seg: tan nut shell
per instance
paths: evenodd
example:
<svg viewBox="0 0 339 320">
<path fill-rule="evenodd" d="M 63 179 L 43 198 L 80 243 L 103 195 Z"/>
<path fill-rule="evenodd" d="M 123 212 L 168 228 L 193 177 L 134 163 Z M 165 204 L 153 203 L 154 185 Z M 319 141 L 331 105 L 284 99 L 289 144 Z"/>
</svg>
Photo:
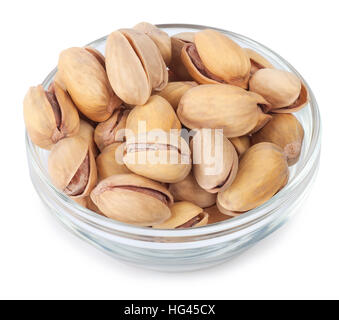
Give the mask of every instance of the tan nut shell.
<svg viewBox="0 0 339 320">
<path fill-rule="evenodd" d="M 169 64 L 171 60 L 171 40 L 167 33 L 153 25 L 149 23 L 146 22 L 142 22 L 133 27 L 137 30 L 144 33 L 150 37 L 158 47 L 166 65 L 170 65 Z"/>
<path fill-rule="evenodd" d="M 106 67 L 105 62 L 105 58 L 101 52 L 94 48 L 89 46 L 86 46 L 85 49 L 95 57 L 105 70 Z"/>
<path fill-rule="evenodd" d="M 99 180 L 102 180 L 112 175 L 126 173 L 130 173 L 130 171 L 123 163 L 123 144 L 119 142 L 116 142 L 106 147 L 101 153 L 100 153 L 96 159 L 97 168 L 98 172 Z"/>
<path fill-rule="evenodd" d="M 98 124 L 95 129 L 94 135 L 94 139 L 96 144 L 101 151 L 106 147 L 111 144 L 117 141 L 123 141 L 125 133 L 124 130 L 126 126 L 126 121 L 130 110 L 122 109 L 121 108 L 114 111 L 111 117 L 107 120 Z"/>
<path fill-rule="evenodd" d="M 221 213 L 216 205 L 204 209 L 204 212 L 208 213 L 209 217 L 208 219 L 208 223 L 209 225 L 212 224 L 227 220 L 232 218 L 232 216 L 229 216 L 225 214 Z"/>
<path fill-rule="evenodd" d="M 52 182 L 56 188 L 62 191 L 67 187 L 81 165 L 85 159 L 86 155 L 89 154 L 89 175 L 88 182 L 84 191 L 81 195 L 75 196 L 71 198 L 80 198 L 88 195 L 94 187 L 97 181 L 97 171 L 94 157 L 87 142 L 79 136 L 72 137 L 63 139 L 53 146 L 49 155 L 48 162 L 48 169 Z"/>
<path fill-rule="evenodd" d="M 263 104 L 268 103 L 261 96 L 238 87 L 230 85 L 220 84 L 212 85 L 200 85 L 189 90 L 185 93 L 180 101 L 177 113 L 180 120 L 185 126 L 192 129 L 199 128 L 222 128 L 226 137 L 236 137 L 248 134 L 257 125 L 259 117 L 258 104 Z"/>
<path fill-rule="evenodd" d="M 160 182 L 169 183 L 175 183 L 184 179 L 189 173 L 191 169 L 191 161 L 189 148 L 185 140 L 177 134 L 169 134 L 163 131 L 159 131 L 159 136 L 147 136 L 146 140 L 148 144 L 132 141 L 135 139 L 130 139 L 126 141 L 124 156 L 123 160 L 128 169 L 135 173 Z M 142 149 L 134 151 L 134 147 Z"/>
<path fill-rule="evenodd" d="M 239 158 L 249 149 L 251 145 L 251 141 L 249 136 L 240 136 L 242 137 L 229 138 L 230 142 L 232 143 L 236 150 L 239 157 Z"/>
<path fill-rule="evenodd" d="M 200 187 L 207 191 L 207 192 L 214 193 L 225 190 L 231 185 L 237 173 L 238 167 L 238 157 L 235 149 L 231 142 L 223 135 L 222 131 L 207 129 L 203 129 L 197 131 L 190 144 L 192 155 L 193 153 L 193 172 L 196 180 Z"/>
<path fill-rule="evenodd" d="M 252 134 L 258 131 L 266 125 L 272 118 L 273 117 L 269 114 L 264 113 L 261 108 L 262 107 L 258 107 L 258 121 L 256 125 L 249 133 L 250 134 Z"/>
<path fill-rule="evenodd" d="M 93 126 L 86 121 L 82 119 L 80 119 L 80 126 L 78 134 L 81 137 L 86 141 L 88 142 L 90 149 L 93 153 L 93 154 L 95 158 L 98 154 L 98 150 L 96 145 L 94 141 L 94 130 Z"/>
<path fill-rule="evenodd" d="M 196 181 L 196 180 L 192 174 L 189 174 L 185 179 L 177 183 L 170 184 L 169 188 L 169 192 L 173 195 L 175 201 L 189 201 L 202 208 L 210 207 L 216 203 L 216 194 L 209 193 L 200 187 Z"/>
<path fill-rule="evenodd" d="M 287 162 L 282 149 L 275 144 L 264 142 L 252 146 L 243 156 L 240 160 L 238 172 L 236 178 L 230 187 L 226 190 L 218 194 L 217 203 L 219 210 L 225 214 L 232 215 L 230 212 L 240 213 L 250 210 L 259 206 L 266 202 L 282 188 L 287 183 L 289 174 Z"/>
<path fill-rule="evenodd" d="M 111 89 L 105 70 L 99 62 L 96 57 L 92 55 L 89 51 L 84 48 L 69 48 L 69 49 L 62 51 L 59 57 L 58 70 L 59 77 L 64 84 L 77 107 L 85 116 L 94 121 L 100 122 L 109 118 L 115 108 L 119 106 L 121 102 Z"/>
<path fill-rule="evenodd" d="M 59 129 L 57 126 L 55 116 L 51 105 L 42 86 L 32 87 L 30 88 L 25 97 L 23 102 L 24 118 L 28 133 L 33 143 L 44 149 L 49 149 L 62 138 L 74 135 L 79 131 L 79 115 L 72 101 L 69 96 L 58 84 L 54 84 L 55 95 L 59 105 L 61 113 L 61 123 Z"/>
<path fill-rule="evenodd" d="M 261 55 L 255 51 L 249 48 L 244 48 L 244 50 L 250 59 L 251 65 L 251 75 L 252 75 L 257 71 L 260 69 L 265 68 L 271 68 L 273 69 L 274 67 L 268 60 Z"/>
<path fill-rule="evenodd" d="M 176 82 L 171 82 L 160 92 L 157 94 L 159 95 L 165 99 L 170 103 L 174 110 L 177 110 L 180 100 L 185 93 L 190 89 L 198 85 L 196 82 L 192 81 L 178 81 Z"/>
<path fill-rule="evenodd" d="M 161 223 L 169 218 L 171 215 L 169 207 L 173 202 L 172 196 L 165 187 L 158 183 L 149 179 L 133 174 L 118 174 L 110 177 L 102 181 L 95 187 L 91 193 L 91 198 L 96 206 L 108 217 L 114 219 L 124 222 L 141 226 L 150 226 Z M 160 195 L 167 198 L 168 205 L 155 196 Z M 118 187 L 132 187 L 132 189 L 120 188 Z"/>
<path fill-rule="evenodd" d="M 304 107 L 308 100 L 308 94 L 305 86 L 297 76 L 290 72 L 284 70 L 270 69 L 259 69 L 251 78 L 249 84 L 250 91 L 258 93 L 266 99 L 269 104 L 264 109 L 264 111 L 268 111 L 282 113 L 288 113 L 297 111 Z"/>
<path fill-rule="evenodd" d="M 246 53 L 241 47 L 228 37 L 217 31 L 208 29 L 196 33 L 194 40 L 198 53 L 205 67 L 214 75 L 221 79 L 226 83 L 242 87 L 243 88 L 247 88 L 250 73 L 251 65 L 249 58 Z M 192 77 L 199 83 L 216 83 L 216 81 L 211 80 L 207 82 L 201 77 L 199 76 L 200 72 L 193 65 L 185 64 Z M 186 53 L 184 49 L 182 53 Z"/>
<path fill-rule="evenodd" d="M 201 220 L 196 224 L 192 227 L 198 227 L 206 225 L 208 222 L 208 214 L 204 212 L 202 208 L 199 207 L 194 204 L 187 201 L 175 202 L 171 207 L 171 218 L 164 222 L 164 223 L 153 226 L 153 228 L 162 229 L 176 229 L 183 225 L 192 219 L 202 214 L 203 216 Z"/>
<path fill-rule="evenodd" d="M 271 142 L 276 144 L 282 148 L 287 158 L 288 163 L 290 166 L 294 164 L 298 161 L 300 154 L 302 146 L 304 135 L 304 131 L 302 126 L 295 116 L 292 114 L 274 114 L 272 120 L 263 128 L 256 133 L 251 137 L 252 143 L 254 144 L 262 142 Z"/>
</svg>

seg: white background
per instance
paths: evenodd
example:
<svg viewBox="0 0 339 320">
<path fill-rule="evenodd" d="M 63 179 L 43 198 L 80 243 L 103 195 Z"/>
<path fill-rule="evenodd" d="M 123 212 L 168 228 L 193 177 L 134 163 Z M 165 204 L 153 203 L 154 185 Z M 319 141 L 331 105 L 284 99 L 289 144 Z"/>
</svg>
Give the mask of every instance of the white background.
<svg viewBox="0 0 339 320">
<path fill-rule="evenodd" d="M 38 298 L 171 299 L 304 298 L 339 298 L 339 275 L 338 142 L 339 117 L 338 92 L 338 65 L 339 53 L 338 40 L 339 22 L 337 1 L 205 1 L 152 1 L 148 0 L 128 1 L 12 1 L 0 3 L 0 104 L 0 128 L 1 132 L 0 175 L 1 200 L 0 221 L 0 298 Z M 299 214 L 282 228 L 236 259 L 210 270 L 188 273 L 167 274 L 147 271 L 121 264 L 66 231 L 44 207 L 35 192 L 29 178 L 24 146 L 24 126 L 22 114 L 22 101 L 28 86 L 39 84 L 55 65 L 60 51 L 71 46 L 81 46 L 120 27 L 130 27 L 141 21 L 156 23 L 194 23 L 223 28 L 248 36 L 266 45 L 287 59 L 306 79 L 317 97 L 323 120 L 322 160 L 319 175 L 310 197 Z"/>
</svg>

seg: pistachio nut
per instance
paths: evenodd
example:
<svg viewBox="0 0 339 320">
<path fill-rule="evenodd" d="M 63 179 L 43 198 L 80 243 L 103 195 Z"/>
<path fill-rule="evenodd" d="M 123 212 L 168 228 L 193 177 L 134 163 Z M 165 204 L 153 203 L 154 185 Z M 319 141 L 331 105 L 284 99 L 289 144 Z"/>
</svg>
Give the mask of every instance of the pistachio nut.
<svg viewBox="0 0 339 320">
<path fill-rule="evenodd" d="M 248 56 L 242 48 L 227 36 L 215 30 L 206 29 L 196 33 L 194 37 L 194 43 L 186 43 L 182 49 L 181 58 L 191 76 L 200 84 L 227 83 L 244 88 L 247 88 L 250 75 L 251 64 Z"/>
<path fill-rule="evenodd" d="M 143 33 L 134 29 L 121 29 L 110 34 L 106 43 L 106 69 L 109 80 L 113 89 L 116 93 L 125 103 L 133 105 L 141 105 L 146 103 L 150 96 L 152 89 L 159 91 L 163 89 L 167 84 L 168 80 L 168 74 L 166 66 L 159 50 L 151 39 Z"/>
<path fill-rule="evenodd" d="M 239 158 L 249 149 L 251 145 L 251 141 L 249 136 L 240 136 L 242 137 L 229 138 L 230 142 L 232 143 L 236 150 L 239 157 Z"/>
<path fill-rule="evenodd" d="M 133 27 L 137 30 L 144 33 L 150 37 L 156 45 L 160 51 L 161 54 L 166 65 L 170 65 L 169 64 L 171 60 L 171 40 L 168 34 L 162 30 L 155 26 L 149 23 L 145 22 L 142 22 Z"/>
<path fill-rule="evenodd" d="M 78 134 L 81 137 L 86 141 L 88 142 L 90 148 L 95 158 L 98 154 L 98 149 L 94 141 L 94 130 L 93 126 L 86 121 L 82 119 L 80 119 L 80 126 Z"/>
<path fill-rule="evenodd" d="M 255 51 L 249 48 L 244 48 L 244 50 L 248 56 L 250 60 L 251 64 L 251 69 L 250 74 L 252 75 L 257 71 L 260 69 L 267 68 L 274 68 L 272 64 L 265 58 L 261 55 Z"/>
<path fill-rule="evenodd" d="M 126 135 L 127 139 L 132 135 L 137 135 L 152 131 L 153 130 L 162 130 L 167 132 L 173 129 L 181 130 L 181 124 L 174 110 L 168 101 L 157 95 L 155 95 L 150 97 L 150 98 L 146 104 L 134 107 L 129 114 L 126 121 Z"/>
<path fill-rule="evenodd" d="M 192 81 L 177 81 L 175 82 L 169 82 L 167 86 L 160 92 L 157 94 L 159 95 L 165 99 L 170 103 L 174 110 L 177 110 L 180 100 L 184 94 L 185 93 L 190 89 L 198 85 L 196 82 Z"/>
<path fill-rule="evenodd" d="M 205 226 L 208 222 L 208 214 L 201 208 L 190 202 L 187 201 L 175 202 L 171 207 L 171 217 L 163 223 L 159 224 L 153 226 L 153 228 L 162 229 L 180 229 L 196 227 Z"/>
<path fill-rule="evenodd" d="M 112 116 L 107 120 L 98 124 L 95 129 L 94 135 L 94 139 L 96 144 L 101 151 L 109 145 L 117 141 L 123 141 L 125 135 L 124 130 L 126 123 L 127 117 L 129 113 L 129 110 L 123 108 L 119 108 L 113 112 Z"/>
<path fill-rule="evenodd" d="M 173 198 L 166 188 L 154 181 L 134 174 L 118 174 L 107 178 L 103 180 L 95 187 L 91 193 L 91 198 L 94 203 L 105 216 L 127 223 L 143 226 L 150 226 L 161 223 L 168 219 L 172 215 L 169 207 L 173 202 Z"/>
<path fill-rule="evenodd" d="M 45 91 L 41 85 L 35 87 L 31 87 L 25 96 L 23 104 L 24 118 L 28 134 L 33 142 L 35 144 L 44 149 L 49 149 L 62 138 L 74 135 L 79 131 L 79 115 L 70 97 L 56 82 L 51 88 L 51 91 Z"/>
<path fill-rule="evenodd" d="M 298 161 L 300 154 L 302 146 L 304 135 L 304 131 L 302 126 L 295 116 L 292 114 L 274 114 L 272 120 L 264 127 L 256 133 L 251 137 L 252 143 L 254 144 L 262 142 L 270 142 L 274 143 L 282 148 L 287 158 L 288 164 L 290 166 L 294 164 Z"/>
<path fill-rule="evenodd" d="M 272 118 L 273 117 L 269 114 L 263 112 L 261 108 L 262 107 L 258 107 L 258 121 L 256 125 L 249 133 L 250 134 L 252 134 L 258 131 L 266 125 Z"/>
<path fill-rule="evenodd" d="M 264 68 L 257 71 L 250 79 L 249 86 L 250 91 L 260 94 L 268 103 L 264 108 L 264 112 L 289 113 L 294 112 L 299 110 L 305 106 L 308 100 L 308 95 L 306 87 L 298 77 L 292 73 L 284 70 L 281 70 Z"/>
<path fill-rule="evenodd" d="M 216 205 L 213 206 L 209 207 L 204 209 L 205 212 L 208 213 L 209 217 L 208 220 L 208 224 L 212 224 L 227 220 L 233 217 L 225 214 L 221 213 Z"/>
<path fill-rule="evenodd" d="M 288 165 L 282 149 L 273 143 L 263 142 L 253 146 L 244 154 L 240 160 L 238 172 L 236 177 L 231 186 L 226 190 L 218 194 L 217 199 L 217 205 L 220 211 L 228 215 L 236 215 L 260 206 L 267 201 L 286 185 L 289 175 Z"/>
<path fill-rule="evenodd" d="M 96 57 L 89 51 L 84 48 L 77 48 L 75 47 L 62 51 L 59 57 L 58 68 L 58 74 L 62 82 L 65 86 L 75 104 L 82 113 L 91 120 L 99 122 L 106 120 L 110 117 L 114 109 L 121 105 L 121 100 L 115 95 L 110 86 L 105 70 Z"/>
<path fill-rule="evenodd" d="M 175 183 L 169 185 L 169 191 L 173 196 L 175 201 L 188 201 L 202 208 L 210 207 L 216 203 L 216 194 L 209 193 L 200 187 L 192 173 L 190 173 L 185 179 L 179 182 Z"/>
<path fill-rule="evenodd" d="M 88 46 L 86 46 L 85 49 L 95 57 L 105 70 L 106 67 L 105 62 L 105 58 L 103 54 L 98 50 L 92 47 Z"/>
<path fill-rule="evenodd" d="M 172 74 L 173 78 L 177 81 L 189 81 L 193 80 L 193 79 L 187 70 L 181 59 L 181 53 L 182 49 L 186 43 L 190 43 L 194 42 L 194 32 L 185 32 L 187 33 L 182 33 L 175 35 L 171 37 L 172 57 L 171 64 L 170 62 L 169 69 Z"/>
<path fill-rule="evenodd" d="M 80 198 L 88 195 L 95 185 L 97 181 L 97 171 L 94 157 L 87 142 L 79 136 L 72 137 L 63 139 L 53 146 L 49 155 L 48 162 L 48 170 L 52 181 L 55 187 L 62 191 L 67 195 L 73 198 Z"/>
<path fill-rule="evenodd" d="M 169 183 L 175 183 L 184 179 L 189 173 L 191 169 L 191 160 L 189 147 L 184 139 L 180 135 L 168 133 L 164 131 L 159 130 L 146 135 L 144 140 L 140 134 L 136 139 L 128 139 L 125 145 L 124 155 L 123 160 L 128 169 L 135 173 L 160 182 Z"/>
<path fill-rule="evenodd" d="M 238 167 L 238 156 L 234 147 L 230 141 L 224 136 L 221 130 L 202 129 L 197 131 L 190 143 L 191 151 L 193 155 L 193 172 L 196 180 L 200 187 L 207 191 L 207 192 L 214 193 L 225 190 L 231 185 L 237 173 Z"/>
<path fill-rule="evenodd" d="M 226 137 L 238 137 L 247 134 L 253 130 L 259 121 L 259 112 L 258 105 L 268 103 L 259 95 L 245 90 L 239 87 L 223 84 L 215 84 L 211 85 L 200 85 L 189 90 L 181 98 L 177 112 L 179 118 L 185 126 L 192 129 L 199 128 L 222 128 Z"/>
<path fill-rule="evenodd" d="M 102 180 L 112 175 L 126 173 L 130 173 L 130 170 L 124 165 L 123 160 L 123 143 L 117 142 L 113 142 L 115 143 L 109 145 L 100 153 L 96 159 L 97 168 L 98 172 L 99 180 Z"/>
</svg>

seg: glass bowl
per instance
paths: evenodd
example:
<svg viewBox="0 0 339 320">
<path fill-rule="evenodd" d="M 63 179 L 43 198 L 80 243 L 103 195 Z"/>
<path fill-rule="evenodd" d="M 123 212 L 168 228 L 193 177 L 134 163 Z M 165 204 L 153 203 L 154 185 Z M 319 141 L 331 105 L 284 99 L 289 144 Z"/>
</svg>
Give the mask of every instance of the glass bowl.
<svg viewBox="0 0 339 320">
<path fill-rule="evenodd" d="M 309 91 L 310 100 L 307 106 L 295 114 L 304 127 L 305 134 L 301 156 L 297 164 L 290 168 L 290 179 L 287 186 L 262 206 L 236 217 L 226 221 L 198 228 L 175 230 L 159 230 L 143 227 L 138 227 L 118 222 L 102 216 L 82 207 L 60 192 L 51 184 L 47 170 L 48 151 L 41 149 L 34 145 L 26 134 L 26 146 L 30 173 L 33 184 L 42 200 L 49 210 L 71 231 L 86 241 L 114 257 L 126 262 L 151 269 L 167 271 L 185 271 L 206 268 L 220 263 L 242 252 L 270 234 L 284 224 L 290 216 L 299 211 L 301 204 L 308 193 L 315 178 L 319 162 L 321 140 L 320 142 L 321 131 L 320 116 L 315 98 L 310 88 L 300 74 L 287 62 L 280 56 L 264 46 L 246 37 L 225 30 L 215 29 L 226 34 L 243 47 L 247 47 L 255 50 L 266 58 L 277 68 L 287 70 L 296 74 L 303 80 Z M 163 24 L 158 26 L 170 35 L 181 32 L 194 31 L 212 27 L 194 25 L 176 24 Z M 106 36 L 89 44 L 104 53 Z M 47 88 L 53 79 L 57 69 L 54 69 L 43 82 L 43 86 Z"/>
</svg>

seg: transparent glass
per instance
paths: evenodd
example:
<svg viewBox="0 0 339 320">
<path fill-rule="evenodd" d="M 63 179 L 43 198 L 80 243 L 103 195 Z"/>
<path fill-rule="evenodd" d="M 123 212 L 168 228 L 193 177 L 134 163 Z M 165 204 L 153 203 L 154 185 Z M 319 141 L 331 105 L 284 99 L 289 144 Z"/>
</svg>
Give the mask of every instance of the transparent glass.
<svg viewBox="0 0 339 320">
<path fill-rule="evenodd" d="M 169 271 L 184 271 L 205 268 L 218 264 L 244 251 L 283 225 L 289 217 L 298 212 L 315 178 L 319 162 L 321 141 L 320 140 L 321 130 L 320 117 L 315 97 L 304 79 L 303 79 L 309 91 L 310 101 L 306 107 L 295 114 L 304 127 L 305 135 L 302 151 L 299 162 L 290 169 L 290 180 L 286 187 L 265 204 L 238 217 L 220 223 L 192 229 L 182 230 L 160 230 L 124 224 L 99 215 L 82 207 L 60 192 L 51 184 L 47 170 L 47 164 L 48 152 L 35 146 L 26 134 L 27 155 L 32 182 L 42 200 L 47 207 L 67 228 L 86 241 L 114 257 L 127 262 L 151 269 Z M 303 77 L 287 62 L 280 56 L 264 46 L 246 37 L 225 30 L 215 29 L 226 34 L 242 46 L 254 49 L 270 61 L 275 67 L 293 72 L 301 78 Z M 180 24 L 164 24 L 158 26 L 171 35 L 181 32 L 196 31 L 210 27 Z M 89 44 L 104 53 L 106 36 Z M 43 80 L 43 85 L 46 89 L 54 78 L 56 68 Z"/>
</svg>

